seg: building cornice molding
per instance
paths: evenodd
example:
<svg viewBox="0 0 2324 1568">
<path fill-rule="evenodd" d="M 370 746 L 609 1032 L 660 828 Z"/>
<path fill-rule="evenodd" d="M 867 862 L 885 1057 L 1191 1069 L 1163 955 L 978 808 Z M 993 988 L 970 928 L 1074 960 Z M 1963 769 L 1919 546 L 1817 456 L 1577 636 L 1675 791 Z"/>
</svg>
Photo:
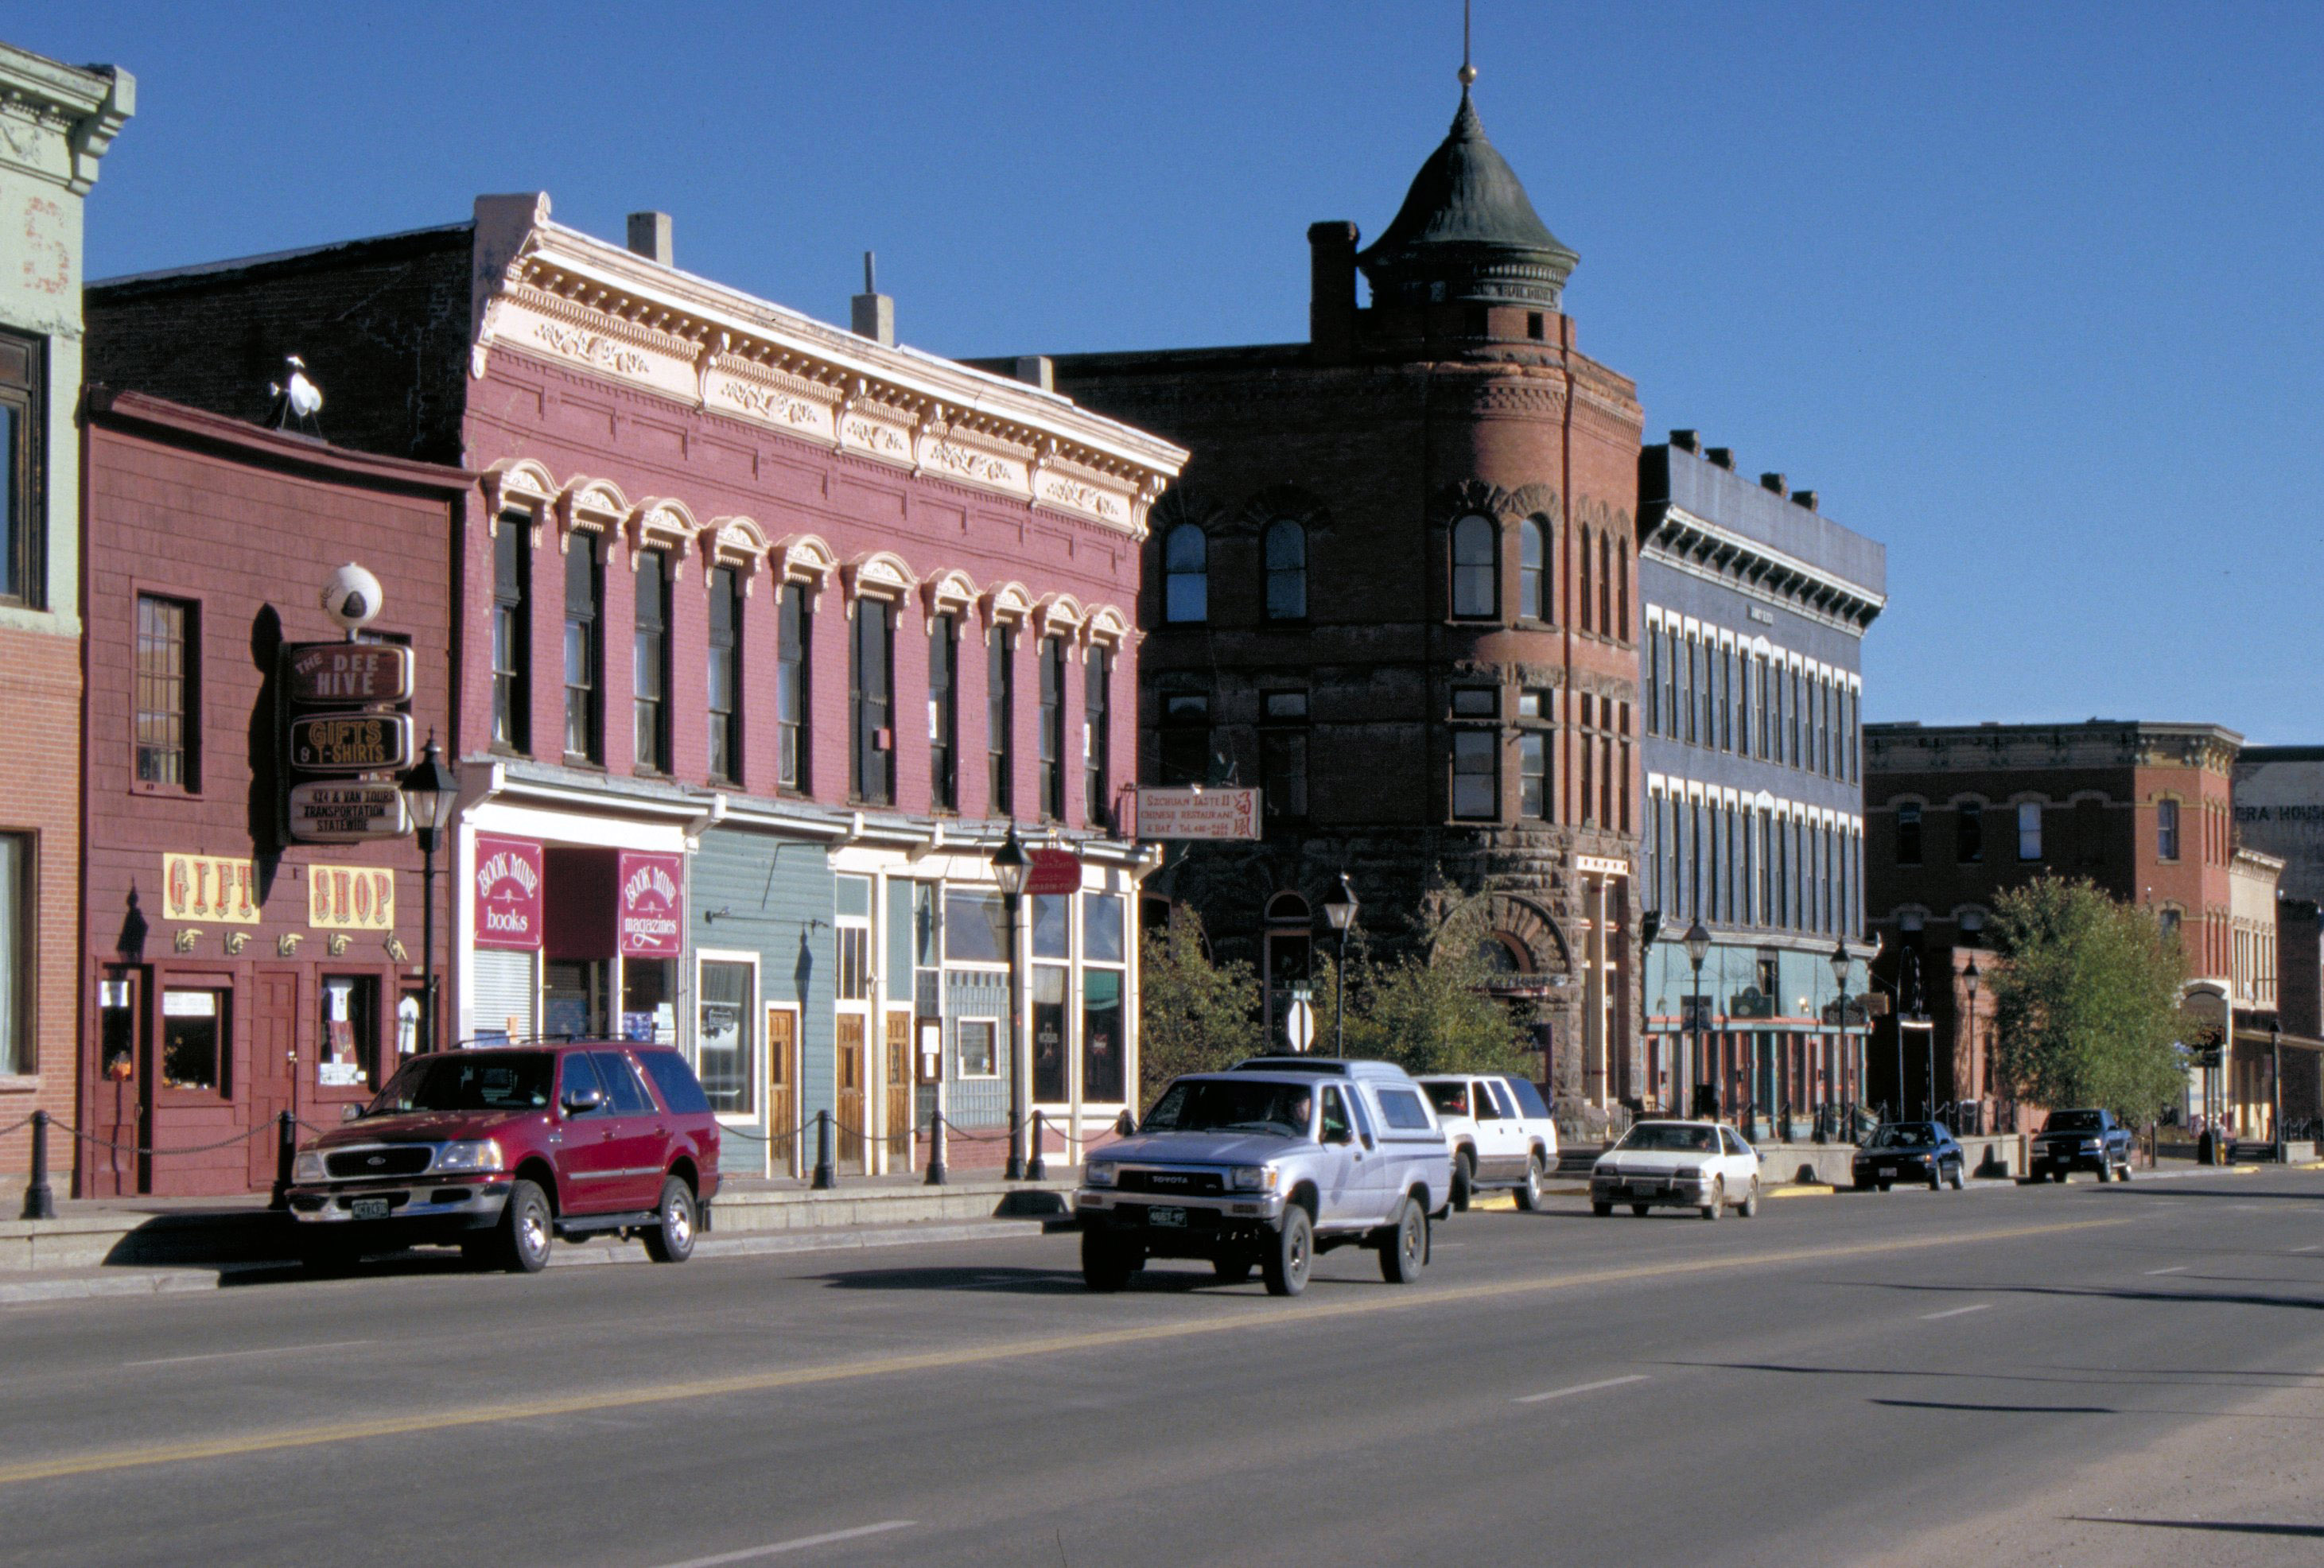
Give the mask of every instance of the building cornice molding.
<svg viewBox="0 0 2324 1568">
<path fill-rule="evenodd" d="M 100 163 L 115 135 L 135 111 L 135 78 L 115 67 L 76 68 L 0 43 L 0 164 L 18 173 L 50 181 L 77 196 L 86 195 L 97 180 Z"/>
<path fill-rule="evenodd" d="M 1666 504 L 1642 542 L 1642 554 L 1664 565 L 1809 616 L 1834 627 L 1860 634 L 1885 609 L 1888 597 L 1739 532 L 1698 516 L 1674 504 Z"/>
<path fill-rule="evenodd" d="M 1148 511 L 1188 459 L 1186 450 L 1028 385 L 909 348 L 882 345 L 550 222 L 546 195 L 478 199 L 470 375 L 483 376 L 492 353 L 503 348 L 609 380 L 812 445 L 1066 515 L 1138 540 L 1145 536 Z"/>
</svg>

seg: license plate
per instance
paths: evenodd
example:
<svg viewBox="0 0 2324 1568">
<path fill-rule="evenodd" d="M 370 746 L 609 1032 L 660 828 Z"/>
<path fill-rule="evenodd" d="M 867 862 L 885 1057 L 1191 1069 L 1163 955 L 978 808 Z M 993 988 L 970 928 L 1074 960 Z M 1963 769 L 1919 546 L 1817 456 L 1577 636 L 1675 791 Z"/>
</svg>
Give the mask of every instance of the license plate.
<svg viewBox="0 0 2324 1568">
<path fill-rule="evenodd" d="M 1154 1207 L 1148 1210 L 1149 1223 L 1157 1228 L 1185 1228 L 1187 1223 L 1187 1211 L 1182 1207 Z"/>
<path fill-rule="evenodd" d="M 390 1212 L 390 1203 L 385 1197 L 374 1198 L 358 1198 L 351 1201 L 349 1207 L 352 1217 L 356 1220 L 374 1220 L 386 1218 Z"/>
<path fill-rule="evenodd" d="M 1879 1176 L 1885 1178 L 1894 1178 L 1897 1174 L 1897 1167 L 1883 1167 L 1878 1169 Z"/>
</svg>

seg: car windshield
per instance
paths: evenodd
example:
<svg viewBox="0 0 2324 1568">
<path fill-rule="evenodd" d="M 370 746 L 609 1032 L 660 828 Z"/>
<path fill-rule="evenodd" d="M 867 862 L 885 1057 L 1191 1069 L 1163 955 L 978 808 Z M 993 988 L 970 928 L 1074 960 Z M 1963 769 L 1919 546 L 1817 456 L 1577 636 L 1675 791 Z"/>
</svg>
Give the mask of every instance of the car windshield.
<svg viewBox="0 0 2324 1568">
<path fill-rule="evenodd" d="M 1618 1149 L 1627 1151 L 1713 1152 L 1717 1146 L 1716 1135 L 1711 1128 L 1680 1123 L 1643 1122 L 1634 1125 L 1617 1145 Z"/>
<path fill-rule="evenodd" d="M 1916 1148 L 1933 1145 L 1938 1139 L 1937 1129 L 1930 1123 L 1901 1123 L 1883 1126 L 1877 1130 L 1868 1146 L 1877 1148 Z"/>
<path fill-rule="evenodd" d="M 1468 1089 L 1465 1083 L 1450 1083 L 1430 1082 L 1422 1085 L 1440 1114 L 1469 1115 Z"/>
<path fill-rule="evenodd" d="M 530 1051 L 460 1050 L 423 1056 L 404 1065 L 373 1101 L 365 1114 L 378 1115 L 413 1111 L 541 1109 L 549 1104 L 553 1058 L 549 1053 Z"/>
<path fill-rule="evenodd" d="M 1229 1130 L 1263 1132 L 1286 1137 L 1305 1136 L 1311 1121 L 1314 1089 L 1305 1084 L 1279 1084 L 1254 1081 L 1205 1079 L 1179 1081 L 1169 1087 L 1140 1125 L 1140 1131 L 1183 1132 Z"/>
<path fill-rule="evenodd" d="M 2049 1120 L 2046 1130 L 2059 1131 L 2098 1131 L 2102 1130 L 2101 1113 L 2094 1111 L 2070 1111 L 2054 1113 Z"/>
</svg>

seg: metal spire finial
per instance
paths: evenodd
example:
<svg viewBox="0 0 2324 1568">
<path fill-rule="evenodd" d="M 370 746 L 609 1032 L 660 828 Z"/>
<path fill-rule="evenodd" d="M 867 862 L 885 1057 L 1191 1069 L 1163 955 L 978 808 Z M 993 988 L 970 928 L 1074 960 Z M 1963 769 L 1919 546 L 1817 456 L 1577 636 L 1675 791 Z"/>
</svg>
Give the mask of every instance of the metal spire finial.
<svg viewBox="0 0 2324 1568">
<path fill-rule="evenodd" d="M 1463 60 L 1458 74 L 1465 96 L 1469 88 L 1476 80 L 1478 73 L 1471 61 L 1471 0 L 1463 0 Z"/>
</svg>

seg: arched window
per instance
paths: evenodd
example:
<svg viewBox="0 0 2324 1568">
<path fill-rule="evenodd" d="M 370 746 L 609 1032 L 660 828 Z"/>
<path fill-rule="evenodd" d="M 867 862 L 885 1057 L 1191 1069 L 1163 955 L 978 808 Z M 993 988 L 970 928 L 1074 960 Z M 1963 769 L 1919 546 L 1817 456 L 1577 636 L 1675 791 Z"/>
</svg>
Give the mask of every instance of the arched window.
<svg viewBox="0 0 2324 1568">
<path fill-rule="evenodd" d="M 1579 562 L 1578 604 L 1580 626 L 1584 631 L 1593 630 L 1592 559 L 1591 530 L 1584 528 L 1580 530 L 1576 553 Z"/>
<path fill-rule="evenodd" d="M 1307 614 L 1305 534 L 1303 525 L 1289 520 L 1277 520 L 1268 524 L 1262 540 L 1265 573 L 1265 614 L 1269 621 L 1301 620 Z"/>
<path fill-rule="evenodd" d="M 1183 522 L 1167 532 L 1164 545 L 1165 600 L 1163 619 L 1169 623 L 1198 623 L 1207 620 L 1207 537 L 1198 524 Z"/>
<path fill-rule="evenodd" d="M 1484 516 L 1471 514 L 1457 520 L 1452 532 L 1452 614 L 1463 618 L 1495 618 L 1498 614 L 1498 529 Z"/>
<path fill-rule="evenodd" d="M 1269 923 L 1296 925 L 1305 927 L 1312 924 L 1311 909 L 1306 899 L 1300 893 L 1286 890 L 1271 897 L 1266 908 L 1266 918 Z"/>
<path fill-rule="evenodd" d="M 1520 616 L 1544 620 L 1551 618 L 1545 597 L 1545 532 L 1539 519 L 1526 518 L 1519 523 L 1520 549 L 1520 584 L 1518 611 Z"/>
</svg>

